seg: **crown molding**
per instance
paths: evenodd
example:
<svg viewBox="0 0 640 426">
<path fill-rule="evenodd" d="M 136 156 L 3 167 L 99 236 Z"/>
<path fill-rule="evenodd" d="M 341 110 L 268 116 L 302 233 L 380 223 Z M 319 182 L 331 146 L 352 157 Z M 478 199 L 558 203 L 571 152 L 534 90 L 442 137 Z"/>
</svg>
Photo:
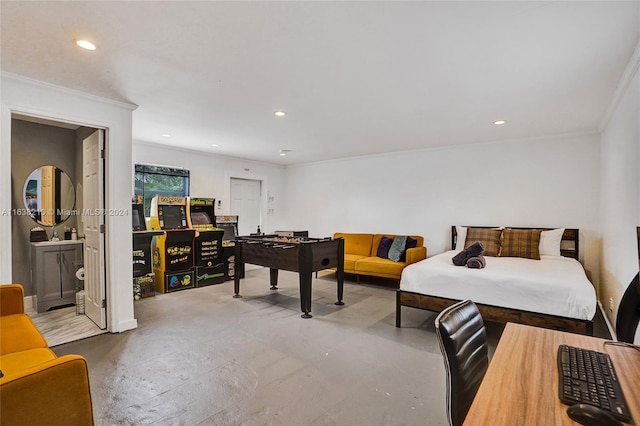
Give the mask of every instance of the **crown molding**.
<svg viewBox="0 0 640 426">
<path fill-rule="evenodd" d="M 441 145 L 415 149 L 371 154 L 324 160 L 303 162 L 287 165 L 286 168 L 294 168 L 320 164 L 326 164 L 346 162 L 366 159 L 405 156 L 440 151 L 466 150 L 470 148 L 505 144 L 528 143 L 542 142 L 559 139 L 564 139 L 586 137 L 599 136 L 600 132 L 594 129 L 585 131 L 561 133 L 538 136 L 490 140 L 465 143 L 460 143 L 445 145 Z"/>
<path fill-rule="evenodd" d="M 264 161 L 255 160 L 237 156 L 233 156 L 216 153 L 190 148 L 181 147 L 167 144 L 164 144 L 137 139 L 132 139 L 132 147 L 139 146 L 143 147 L 147 146 L 152 148 L 156 148 L 193 154 L 200 156 L 204 155 L 210 157 L 217 158 L 221 160 L 231 160 L 241 162 L 246 162 L 258 165 L 268 166 L 282 169 L 286 168 L 286 165 Z M 175 167 L 177 166 L 159 165 L 163 167 Z M 154 165 L 146 162 L 144 164 Z M 143 164 L 142 162 L 137 164 Z"/>
<path fill-rule="evenodd" d="M 138 108 L 138 105 L 131 103 L 116 100 L 99 96 L 73 89 L 38 80 L 20 75 L 2 71 L 0 74 L 3 80 L 11 80 L 20 83 L 55 91 L 69 95 L 94 101 L 133 111 Z"/>
<path fill-rule="evenodd" d="M 599 132 L 602 133 L 611 119 L 617 107 L 621 101 L 634 78 L 640 68 L 640 41 L 639 41 L 624 71 L 612 98 L 598 128 Z"/>
</svg>

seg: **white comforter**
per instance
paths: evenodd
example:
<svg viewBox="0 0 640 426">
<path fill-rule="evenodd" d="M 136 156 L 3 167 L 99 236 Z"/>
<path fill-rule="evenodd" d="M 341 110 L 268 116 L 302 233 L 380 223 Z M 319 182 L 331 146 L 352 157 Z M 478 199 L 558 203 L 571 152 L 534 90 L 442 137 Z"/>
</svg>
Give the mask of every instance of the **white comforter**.
<svg viewBox="0 0 640 426">
<path fill-rule="evenodd" d="M 464 266 L 454 266 L 451 260 L 457 251 L 448 251 L 407 266 L 403 271 L 400 284 L 401 290 L 428 295 L 461 300 L 470 299 L 477 303 L 579 319 L 590 320 L 594 317 L 596 310 L 596 296 L 595 289 L 586 276 L 582 265 L 574 259 L 564 257 L 542 256 L 542 260 L 537 260 L 509 257 L 486 257 L 486 267 L 482 269 L 469 269 Z"/>
</svg>

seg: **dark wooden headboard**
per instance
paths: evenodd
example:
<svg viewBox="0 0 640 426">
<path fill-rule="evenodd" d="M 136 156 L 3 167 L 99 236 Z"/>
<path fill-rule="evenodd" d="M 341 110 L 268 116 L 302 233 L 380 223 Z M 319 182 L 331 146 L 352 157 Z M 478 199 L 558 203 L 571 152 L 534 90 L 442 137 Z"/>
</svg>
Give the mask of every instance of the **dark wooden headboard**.
<svg viewBox="0 0 640 426">
<path fill-rule="evenodd" d="M 579 261 L 579 229 L 575 228 L 565 228 L 561 244 L 561 256 L 573 258 Z M 452 226 L 451 250 L 455 249 L 457 238 L 457 233 L 456 226 Z M 519 229 L 534 229 L 547 230 L 558 229 L 556 228 L 543 228 L 521 227 L 506 227 L 504 228 Z M 488 228 L 498 228 L 494 226 L 465 226 L 465 227 Z"/>
</svg>

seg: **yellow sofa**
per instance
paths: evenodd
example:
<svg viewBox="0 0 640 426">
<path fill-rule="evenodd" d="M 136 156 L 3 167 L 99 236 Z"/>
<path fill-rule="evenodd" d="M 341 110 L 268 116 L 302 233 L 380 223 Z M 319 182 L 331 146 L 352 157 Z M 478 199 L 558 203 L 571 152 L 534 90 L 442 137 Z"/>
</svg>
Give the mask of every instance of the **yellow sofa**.
<svg viewBox="0 0 640 426">
<path fill-rule="evenodd" d="M 94 425 L 93 412 L 86 359 L 78 355 L 66 355 L 58 357 L 49 349 L 47 343 L 30 319 L 24 312 L 24 292 L 22 286 L 17 284 L 0 285 L 0 382 L 0 425 Z"/>
<path fill-rule="evenodd" d="M 366 234 L 344 233 L 335 233 L 333 238 L 343 238 L 345 250 L 344 259 L 344 272 L 350 274 L 356 274 L 359 283 L 360 275 L 373 276 L 394 279 L 400 279 L 403 269 L 408 265 L 417 262 L 426 258 L 427 251 L 424 245 L 424 238 L 420 236 L 409 236 L 417 241 L 417 247 L 406 249 L 405 260 L 396 262 L 387 258 L 382 258 L 377 256 L 378 247 L 383 236 L 391 238 L 396 238 L 394 234 Z"/>
</svg>

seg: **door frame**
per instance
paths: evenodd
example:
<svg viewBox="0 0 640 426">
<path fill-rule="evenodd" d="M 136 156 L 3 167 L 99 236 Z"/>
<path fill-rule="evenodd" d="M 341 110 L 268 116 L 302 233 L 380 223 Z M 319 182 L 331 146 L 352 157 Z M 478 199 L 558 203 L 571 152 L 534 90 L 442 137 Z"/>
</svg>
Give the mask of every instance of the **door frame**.
<svg viewBox="0 0 640 426">
<path fill-rule="evenodd" d="M 107 159 L 105 167 L 106 188 L 105 208 L 113 210 L 115 214 L 108 214 L 106 219 L 107 299 L 108 331 L 114 333 L 137 328 L 131 287 L 132 269 L 122 266 L 131 264 L 131 251 L 132 247 L 130 210 L 133 187 L 132 137 L 133 125 L 133 113 L 138 106 L 130 102 L 117 100 L 2 71 L 0 75 L 2 90 L 0 94 L 0 282 L 11 282 L 12 277 L 11 240 L 11 215 L 1 215 L 3 208 L 8 211 L 12 208 L 11 189 L 11 117 L 13 113 L 78 124 L 95 128 L 101 128 L 107 131 Z"/>
<path fill-rule="evenodd" d="M 259 175 L 242 175 L 235 173 L 225 173 L 225 183 L 224 188 L 225 202 L 220 213 L 216 212 L 216 214 L 226 215 L 230 215 L 231 197 L 231 179 L 239 179 L 260 181 L 261 183 L 260 205 L 261 213 L 260 221 L 261 229 L 264 230 L 267 214 L 267 206 L 268 180 L 265 176 Z"/>
<path fill-rule="evenodd" d="M 2 146 L 9 149 L 0 151 L 0 158 L 8 151 L 9 176 L 11 174 L 12 168 L 12 164 L 11 146 L 13 142 L 11 135 L 11 125 L 15 115 L 22 116 L 45 121 L 76 125 L 95 129 L 97 131 L 102 130 L 104 133 L 103 150 L 107 153 L 109 142 L 109 127 L 99 124 L 94 124 L 76 121 L 32 112 L 27 109 L 20 109 L 8 108 L 8 116 L 10 117 L 8 125 L 3 127 L 7 128 L 7 132 L 2 134 L 3 137 L 8 134 L 8 138 L 9 144 L 3 141 Z M 11 243 L 13 236 L 12 225 L 13 215 L 10 215 L 7 220 L 0 221 L 0 234 L 5 235 L 9 235 L 8 242 L 8 250 L 2 255 L 4 262 L 0 263 L 0 270 L 8 271 L 8 279 L 4 278 L 4 271 L 0 278 L 0 282 L 13 282 L 12 278 L 13 272 Z M 104 269 L 100 272 L 104 275 L 105 295 L 105 299 L 108 307 L 110 303 L 110 286 L 106 284 L 109 283 L 109 256 L 107 256 L 107 238 L 103 238 L 101 244 L 101 254 L 104 259 Z M 101 178 L 103 189 L 103 199 L 105 211 L 108 211 L 108 181 L 107 177 L 108 171 L 108 155 L 103 160 L 102 174 Z M 111 319 L 110 316 L 110 310 L 105 308 L 106 325 L 106 329 L 110 330 Z M 12 194 L 11 179 L 8 179 L 9 182 L 8 189 L 9 198 Z M 6 228 L 8 228 L 8 232 L 4 233 Z M 77 188 L 77 181 L 74 186 Z M 0 249 L 0 251 L 5 252 L 5 250 Z"/>
</svg>

